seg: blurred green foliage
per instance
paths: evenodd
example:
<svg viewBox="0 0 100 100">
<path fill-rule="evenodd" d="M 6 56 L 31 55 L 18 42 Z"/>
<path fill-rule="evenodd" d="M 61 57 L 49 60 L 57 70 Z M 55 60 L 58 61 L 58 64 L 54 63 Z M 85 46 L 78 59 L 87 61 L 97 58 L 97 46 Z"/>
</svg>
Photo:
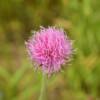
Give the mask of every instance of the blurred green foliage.
<svg viewBox="0 0 100 100">
<path fill-rule="evenodd" d="M 100 0 L 0 0 L 0 46 L 1 44 L 0 51 L 0 100 L 37 100 L 40 92 L 41 80 L 41 73 L 37 72 L 34 72 L 33 66 L 29 60 L 28 59 L 24 44 L 24 42 L 31 34 L 31 30 L 35 30 L 39 29 L 39 26 L 45 26 L 45 27 L 49 26 L 54 25 L 58 27 L 63 27 L 70 37 L 74 40 L 74 44 L 75 48 L 77 48 L 76 54 L 75 54 L 73 59 L 74 59 L 69 67 L 65 66 L 65 68 L 62 72 L 55 75 L 52 78 L 48 79 L 48 90 L 47 92 L 48 96 L 48 100 L 100 100 Z"/>
</svg>

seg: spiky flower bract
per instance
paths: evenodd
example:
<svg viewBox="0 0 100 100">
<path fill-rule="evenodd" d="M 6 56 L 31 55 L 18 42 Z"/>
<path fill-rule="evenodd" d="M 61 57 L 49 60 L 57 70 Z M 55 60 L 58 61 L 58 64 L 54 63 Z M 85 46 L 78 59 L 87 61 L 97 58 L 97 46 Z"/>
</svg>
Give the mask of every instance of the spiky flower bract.
<svg viewBox="0 0 100 100">
<path fill-rule="evenodd" d="M 63 65 L 69 62 L 69 60 L 70 60 L 73 53 L 72 42 L 68 37 L 66 33 L 61 29 L 53 27 L 43 28 L 44 27 L 40 28 L 40 30 L 35 32 L 31 38 L 26 42 L 26 46 L 28 51 L 29 56 L 30 56 L 32 61 L 36 64 L 35 65 L 37 64 L 39 66 L 34 66 L 41 69 L 42 69 L 43 72 L 48 74 L 51 75 L 53 73 L 57 72 L 61 70 L 62 66 Z"/>
</svg>

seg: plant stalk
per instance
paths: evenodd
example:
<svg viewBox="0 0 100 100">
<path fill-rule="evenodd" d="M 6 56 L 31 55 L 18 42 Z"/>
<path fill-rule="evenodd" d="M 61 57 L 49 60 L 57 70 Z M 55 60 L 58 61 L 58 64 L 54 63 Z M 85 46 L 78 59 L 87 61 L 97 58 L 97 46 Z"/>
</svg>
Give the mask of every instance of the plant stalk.
<svg viewBox="0 0 100 100">
<path fill-rule="evenodd" d="M 41 89 L 40 93 L 39 100 L 46 100 L 46 95 L 47 97 L 46 92 L 46 75 L 43 73 L 41 85 Z"/>
</svg>

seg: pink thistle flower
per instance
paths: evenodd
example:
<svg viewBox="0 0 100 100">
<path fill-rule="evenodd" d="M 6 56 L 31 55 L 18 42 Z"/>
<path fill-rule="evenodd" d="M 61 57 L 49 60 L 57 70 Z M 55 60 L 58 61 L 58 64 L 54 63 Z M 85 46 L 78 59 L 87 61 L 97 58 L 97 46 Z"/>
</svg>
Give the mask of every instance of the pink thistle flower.
<svg viewBox="0 0 100 100">
<path fill-rule="evenodd" d="M 31 57 L 32 62 L 36 63 L 35 64 L 35 65 L 39 65 L 35 67 L 38 68 L 42 69 L 43 72 L 49 75 L 51 75 L 53 73 L 60 71 L 60 70 L 64 64 L 68 63 L 71 58 L 72 54 L 73 54 L 72 41 L 66 36 L 64 31 L 61 29 L 60 29 L 53 27 L 44 28 L 42 27 L 39 31 L 35 32 L 35 33 L 26 43 L 26 47 L 28 51 L 29 56 Z"/>
</svg>

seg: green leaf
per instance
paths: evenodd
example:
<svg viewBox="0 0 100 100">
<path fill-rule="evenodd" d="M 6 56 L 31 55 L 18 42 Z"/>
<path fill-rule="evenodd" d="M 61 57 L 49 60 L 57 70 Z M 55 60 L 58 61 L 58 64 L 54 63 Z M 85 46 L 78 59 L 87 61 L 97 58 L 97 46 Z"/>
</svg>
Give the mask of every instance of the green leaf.
<svg viewBox="0 0 100 100">
<path fill-rule="evenodd" d="M 12 77 L 10 81 L 10 85 L 13 87 L 16 86 L 23 77 L 28 68 L 29 67 L 24 66 L 22 67 L 17 71 L 16 72 Z"/>
</svg>

